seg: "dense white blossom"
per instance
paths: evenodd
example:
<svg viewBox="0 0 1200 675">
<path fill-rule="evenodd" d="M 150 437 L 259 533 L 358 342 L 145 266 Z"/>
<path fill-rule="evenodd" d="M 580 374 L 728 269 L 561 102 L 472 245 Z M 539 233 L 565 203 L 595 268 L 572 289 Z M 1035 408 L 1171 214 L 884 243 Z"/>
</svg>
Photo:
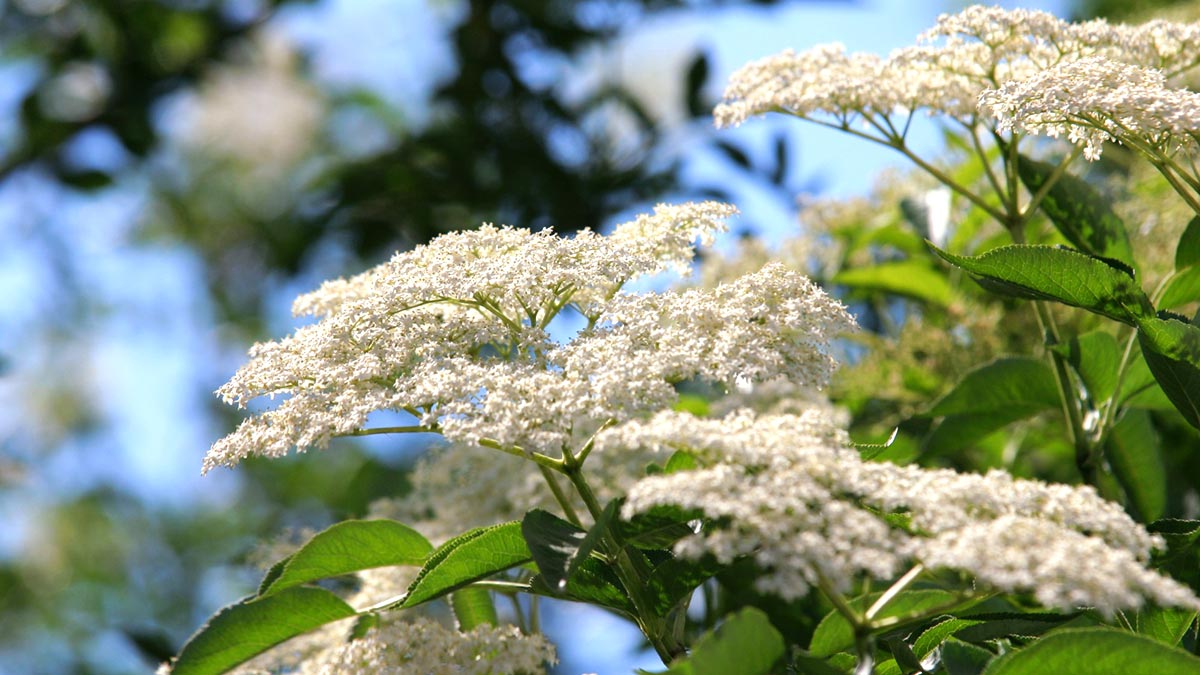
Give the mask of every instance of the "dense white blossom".
<svg viewBox="0 0 1200 675">
<path fill-rule="evenodd" d="M 684 413 L 661 413 L 650 420 L 627 423 L 601 433 L 596 446 L 609 453 L 623 447 L 660 451 L 687 450 L 706 463 L 696 470 L 645 478 L 631 489 L 622 511 L 624 518 L 665 504 L 701 511 L 714 522 L 713 527 L 682 540 L 675 551 L 686 558 L 710 555 L 723 562 L 750 556 L 765 572 L 755 580 L 758 589 L 793 600 L 822 582 L 846 593 L 861 576 L 888 581 L 912 564 L 957 570 L 996 590 L 1031 593 L 1046 606 L 1066 609 L 1088 605 L 1106 613 L 1141 606 L 1147 599 L 1161 605 L 1200 608 L 1200 602 L 1185 586 L 1145 568 L 1151 551 L 1164 543 L 1130 518 L 1118 505 L 1101 499 L 1091 486 L 1076 487 L 1015 478 L 1001 470 L 982 475 L 863 461 L 832 422 L 816 412 L 806 415 L 759 415 L 743 410 L 722 419 L 695 419 Z"/>
<path fill-rule="evenodd" d="M 734 73 L 715 115 L 718 126 L 736 126 L 752 116 L 775 110 L 803 117 L 830 118 L 833 123 L 849 127 L 860 115 L 884 135 L 902 135 L 900 128 L 891 126 L 891 115 L 906 115 L 918 110 L 946 115 L 973 127 L 979 119 L 978 97 L 986 91 L 1033 77 L 1044 71 L 1089 58 L 1100 57 L 1132 66 L 1162 69 L 1171 75 L 1186 71 L 1200 62 L 1200 24 L 1178 24 L 1159 20 L 1139 26 L 1114 25 L 1101 20 L 1073 24 L 1042 11 L 975 6 L 956 14 L 941 15 L 935 26 L 918 37 L 917 44 L 897 50 L 887 56 L 858 53 L 848 55 L 840 45 L 822 45 L 800 53 L 789 51 L 748 64 Z"/>
<path fill-rule="evenodd" d="M 553 646 L 541 635 L 524 635 L 514 626 L 495 627 L 484 625 L 465 633 L 450 629 L 427 619 L 419 619 L 412 622 L 389 622 L 372 629 L 363 637 L 328 648 L 301 663 L 298 675 L 399 675 L 407 673 L 423 675 L 512 675 L 544 673 L 546 663 L 556 662 Z"/>
<path fill-rule="evenodd" d="M 587 231 L 568 237 L 491 226 L 442 236 L 357 277 L 330 283 L 296 302 L 296 312 L 319 315 L 320 320 L 279 341 L 254 346 L 250 361 L 218 392 L 227 402 L 243 405 L 256 397 L 287 397 L 274 408 L 251 417 L 209 451 L 204 468 L 232 464 L 249 455 L 280 456 L 292 448 L 325 447 L 331 438 L 360 431 L 374 411 L 405 411 L 454 442 L 477 443 L 482 439 L 552 455 L 581 442 L 605 421 L 631 419 L 674 404 L 676 382 L 702 378 L 732 388 L 737 382 L 786 377 L 801 385 L 823 387 L 835 365 L 827 347 L 835 335 L 854 326 L 844 308 L 801 275 L 776 264 L 716 288 L 632 294 L 621 289 L 631 279 L 690 263 L 695 239 L 708 239 L 734 210 L 718 203 L 664 206 L 603 236 Z M 549 323 L 567 307 L 586 318 L 587 327 L 564 344 L 550 338 Z"/>
<path fill-rule="evenodd" d="M 1016 129 L 1024 133 L 1063 137 L 1083 147 L 1085 157 L 1093 160 L 1099 158 L 1104 141 L 1117 141 L 1150 148 L 1170 156 L 1181 149 L 1194 150 L 1200 123 L 1200 94 L 1188 90 L 1170 88 L 1162 71 L 1130 65 L 1101 57 L 1092 57 L 1046 70 L 1024 80 L 1007 83 L 999 89 L 985 92 L 980 97 L 980 108 L 999 121 L 999 128 L 1004 131 Z"/>
</svg>

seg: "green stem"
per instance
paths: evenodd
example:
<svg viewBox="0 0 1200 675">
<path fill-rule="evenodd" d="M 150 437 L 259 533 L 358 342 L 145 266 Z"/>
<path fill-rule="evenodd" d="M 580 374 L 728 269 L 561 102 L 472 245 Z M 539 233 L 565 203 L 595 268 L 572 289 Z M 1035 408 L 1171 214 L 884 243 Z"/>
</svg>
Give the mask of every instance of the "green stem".
<svg viewBox="0 0 1200 675">
<path fill-rule="evenodd" d="M 553 472 L 545 466 L 539 465 L 539 469 L 565 516 L 570 522 L 578 527 L 583 528 L 582 522 L 575 510 L 568 496 L 559 484 Z"/>
<path fill-rule="evenodd" d="M 355 430 L 344 434 L 339 434 L 339 436 L 366 436 L 386 434 L 429 433 L 439 433 L 441 429 L 437 426 L 413 425 L 411 426 L 401 426 L 379 427 Z"/>
<path fill-rule="evenodd" d="M 918 563 L 886 590 L 866 612 L 863 617 L 864 622 L 869 624 L 892 600 L 918 577 L 925 569 L 923 565 Z"/>
<path fill-rule="evenodd" d="M 649 573 L 644 562 L 631 553 L 614 529 L 610 527 L 604 529 L 603 538 L 611 558 L 617 562 L 616 574 L 628 593 L 637 615 L 636 619 L 639 627 L 655 649 L 665 665 L 685 651 L 665 619 L 657 614 L 645 591 Z M 603 509 L 583 474 L 578 461 L 573 458 L 561 469 L 568 477 L 587 507 L 595 522 L 600 522 L 603 514 Z"/>
<path fill-rule="evenodd" d="M 482 438 L 477 441 L 480 446 L 498 450 L 519 457 L 533 461 L 540 466 L 556 471 L 560 471 L 563 465 L 562 461 L 539 453 L 530 451 L 515 445 L 505 445 L 494 439 L 488 438 Z"/>
</svg>

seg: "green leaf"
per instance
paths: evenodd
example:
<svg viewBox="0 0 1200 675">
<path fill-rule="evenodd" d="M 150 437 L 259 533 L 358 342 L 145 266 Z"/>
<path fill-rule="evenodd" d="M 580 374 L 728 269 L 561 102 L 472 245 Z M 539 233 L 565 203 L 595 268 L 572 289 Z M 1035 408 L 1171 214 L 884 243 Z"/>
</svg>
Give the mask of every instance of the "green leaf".
<svg viewBox="0 0 1200 675">
<path fill-rule="evenodd" d="M 1161 297 L 1158 302 L 1159 309 L 1175 309 L 1200 299 L 1200 266 L 1193 266 L 1178 273 L 1166 286 Z"/>
<path fill-rule="evenodd" d="M 924 440 L 921 446 L 925 452 L 934 454 L 960 449 L 1015 421 L 1027 418 L 1042 411 L 1059 409 L 1059 396 L 1053 374 L 1047 364 L 1042 360 L 1023 357 L 1008 357 L 995 360 L 967 373 L 953 389 L 936 402 L 926 415 L 934 417 L 944 417 Z"/>
<path fill-rule="evenodd" d="M 646 584 L 646 590 L 659 616 L 665 616 L 683 599 L 690 596 L 698 586 L 724 569 L 715 559 L 708 558 L 695 561 L 678 558 L 670 558 L 654 568 Z"/>
<path fill-rule="evenodd" d="M 521 533 L 521 521 L 512 522 L 473 530 L 448 541 L 432 553 L 409 588 L 400 607 L 409 608 L 439 597 L 468 584 L 533 560 L 530 551 Z"/>
<path fill-rule="evenodd" d="M 953 592 L 937 589 L 919 589 L 900 592 L 876 617 L 884 618 L 919 614 L 924 611 L 948 607 L 960 597 Z M 845 617 L 835 610 L 826 615 L 818 625 L 813 635 L 809 650 L 815 656 L 826 657 L 854 646 L 854 630 Z M 860 610 L 866 610 L 882 593 L 872 593 L 852 600 L 851 605 Z"/>
<path fill-rule="evenodd" d="M 1080 614 L 1029 613 L 1001 612 L 972 615 L 966 618 L 975 623 L 957 631 L 955 636 L 965 641 L 979 643 L 1006 637 L 1035 637 L 1060 626 L 1077 618 Z"/>
<path fill-rule="evenodd" d="M 942 665 L 948 675 L 978 675 L 983 672 L 995 655 L 984 648 L 951 638 L 942 645 L 941 660 Z"/>
<path fill-rule="evenodd" d="M 1129 271 L 1115 266 L 1106 261 L 1072 250 L 1046 246 L 1014 245 L 997 248 L 978 256 L 956 256 L 929 244 L 937 255 L 972 274 L 980 285 L 994 292 L 1021 298 L 1052 300 L 1087 310 L 1130 325 L 1153 315 L 1153 306 Z"/>
<path fill-rule="evenodd" d="M 243 600 L 219 611 L 185 643 L 172 667 L 172 675 L 218 675 L 280 643 L 330 622 L 355 615 L 355 610 L 331 592 L 319 588 L 296 587 L 266 597 Z"/>
<path fill-rule="evenodd" d="M 1140 635 L 1108 628 L 1085 628 L 1081 629 L 1065 629 L 1050 634 L 1026 647 L 997 658 L 984 671 L 985 675 L 1194 675 L 1200 671 L 1200 658 Z"/>
<path fill-rule="evenodd" d="M 1113 471 L 1143 522 L 1150 522 L 1161 518 L 1166 508 L 1167 492 L 1167 471 L 1162 458 L 1160 436 L 1148 412 L 1140 409 L 1127 409 L 1111 430 L 1105 444 L 1105 455 Z"/>
<path fill-rule="evenodd" d="M 1147 318 L 1139 322 L 1138 337 L 1146 363 L 1167 396 L 1189 424 L 1200 429 L 1200 327 L 1174 319 Z"/>
<path fill-rule="evenodd" d="M 1027 415 L 1059 405 L 1059 396 L 1053 373 L 1043 360 L 1025 357 L 1001 357 L 981 366 L 967 373 L 957 385 L 934 404 L 928 415 L 937 417 L 955 414 L 984 413 L 1014 409 L 1022 411 Z"/>
<path fill-rule="evenodd" d="M 695 533 L 688 523 L 698 517 L 692 511 L 670 506 L 660 506 L 638 514 L 628 521 L 621 522 L 617 525 L 623 541 L 626 545 L 644 549 L 665 549 L 670 547 L 682 538 Z"/>
<path fill-rule="evenodd" d="M 521 531 L 527 545 L 540 574 L 547 583 L 558 589 L 565 589 L 569 575 L 569 568 L 579 555 L 581 545 L 587 537 L 588 533 L 575 525 L 544 510 L 534 509 L 527 513 L 521 523 Z"/>
<path fill-rule="evenodd" d="M 785 655 L 785 644 L 782 636 L 772 625 L 764 612 L 755 608 L 745 608 L 727 617 L 716 629 L 700 637 L 695 644 L 690 654 L 672 662 L 666 675 L 727 675 L 734 673 L 741 675 L 769 675 L 775 665 Z"/>
<path fill-rule="evenodd" d="M 831 281 L 854 289 L 868 291 L 878 291 L 907 297 L 941 307 L 947 307 L 954 300 L 954 290 L 945 276 L 926 263 L 914 260 L 881 263 L 873 266 L 845 269 L 834 276 Z"/>
<path fill-rule="evenodd" d="M 679 450 L 674 452 L 668 460 L 664 467 L 664 474 L 670 474 L 682 471 L 694 470 L 700 467 L 700 463 L 696 455 L 683 450 Z"/>
<path fill-rule="evenodd" d="M 1093 402 L 1101 403 L 1108 400 L 1113 394 L 1117 385 L 1117 372 L 1121 358 L 1121 349 L 1113 335 L 1103 331 L 1094 331 L 1072 338 L 1066 342 L 1052 346 L 1053 350 L 1063 356 L 1083 381 Z"/>
<path fill-rule="evenodd" d="M 710 402 L 704 397 L 693 394 L 681 394 L 676 402 L 674 406 L 674 410 L 682 412 L 687 412 L 699 417 L 704 417 L 708 416 L 710 409 Z"/>
<path fill-rule="evenodd" d="M 1171 646 L 1176 646 L 1181 642 L 1187 632 L 1195 622 L 1198 615 L 1197 611 L 1173 608 L 1147 607 L 1137 612 L 1131 619 L 1135 631 Z"/>
<path fill-rule="evenodd" d="M 1177 245 L 1175 257 L 1175 269 L 1180 270 L 1200 264 L 1200 216 L 1195 216 L 1188 224 Z"/>
<path fill-rule="evenodd" d="M 1134 265 L 1132 251 L 1124 223 L 1113 211 L 1109 202 L 1098 190 L 1081 178 L 1063 172 L 1050 188 L 1039 205 L 1063 236 L 1076 248 L 1091 255 L 1118 260 L 1130 266 Z M 1035 193 L 1043 187 L 1055 169 L 1054 165 L 1019 155 L 1017 165 L 1019 177 L 1031 193 Z"/>
<path fill-rule="evenodd" d="M 573 571 L 565 589 L 550 585 L 540 574 L 534 577 L 530 583 L 530 592 L 550 597 L 582 602 L 609 608 L 632 619 L 635 615 L 635 610 L 619 580 L 606 564 L 595 558 L 583 558 Z"/>
<path fill-rule="evenodd" d="M 364 569 L 398 565 L 421 565 L 434 548 L 421 534 L 401 523 L 389 520 L 352 520 L 336 524 L 315 536 L 291 556 L 271 569 L 261 583 L 259 594 L 264 596 L 316 580 L 350 573 Z"/>
<path fill-rule="evenodd" d="M 824 659 L 816 657 L 802 650 L 797 650 L 792 656 L 792 663 L 800 675 L 845 675 L 845 671 L 834 666 Z"/>
<path fill-rule="evenodd" d="M 467 586 L 451 593 L 449 597 L 452 610 L 458 622 L 459 629 L 463 631 L 469 631 L 478 626 L 485 625 L 498 626 L 498 617 L 489 592 L 483 588 Z"/>
</svg>

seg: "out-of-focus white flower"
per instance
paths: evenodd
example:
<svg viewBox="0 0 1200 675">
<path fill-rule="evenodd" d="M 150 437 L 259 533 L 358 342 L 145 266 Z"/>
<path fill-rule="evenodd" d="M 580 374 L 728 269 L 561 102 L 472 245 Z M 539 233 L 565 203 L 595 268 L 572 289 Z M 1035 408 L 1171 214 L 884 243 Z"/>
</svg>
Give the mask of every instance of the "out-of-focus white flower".
<svg viewBox="0 0 1200 675">
<path fill-rule="evenodd" d="M 316 88 L 304 81 L 299 75 L 296 56 L 291 46 L 281 35 L 261 32 L 253 44 L 248 58 L 243 62 L 219 66 L 208 75 L 194 98 L 183 112 L 181 139 L 188 148 L 203 155 L 236 162 L 270 174 L 291 167 L 311 149 L 325 114 L 325 104 Z"/>
</svg>

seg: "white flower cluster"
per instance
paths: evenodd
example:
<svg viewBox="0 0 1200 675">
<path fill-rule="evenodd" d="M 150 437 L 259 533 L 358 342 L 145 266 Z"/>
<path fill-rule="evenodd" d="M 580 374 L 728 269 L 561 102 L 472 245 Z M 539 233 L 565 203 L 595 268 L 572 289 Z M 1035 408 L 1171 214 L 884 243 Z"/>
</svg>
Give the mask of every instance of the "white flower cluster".
<svg viewBox="0 0 1200 675">
<path fill-rule="evenodd" d="M 497 627 L 481 626 L 464 633 L 443 626 L 426 618 L 410 622 L 394 622 L 383 624 L 369 631 L 365 636 L 322 651 L 301 663 L 297 675 L 382 675 L 394 673 L 411 673 L 425 675 L 508 675 L 545 673 L 545 664 L 556 662 L 553 646 L 541 635 L 524 635 L 514 626 Z"/>
<path fill-rule="evenodd" d="M 888 58 L 870 54 L 847 54 L 840 45 L 819 46 L 802 53 L 788 51 L 747 65 L 733 74 L 721 105 L 714 111 L 718 127 L 736 126 L 752 116 L 774 111 L 812 118 L 825 115 L 846 128 L 859 116 L 890 137 L 904 134 L 892 124 L 891 115 L 909 114 L 917 110 L 948 116 L 974 127 L 982 114 L 999 115 L 995 102 L 980 107 L 980 95 L 1010 84 L 1013 96 L 1046 86 L 1021 83 L 1082 61 L 1084 70 L 1105 62 L 1110 71 L 1121 65 L 1138 69 L 1158 69 L 1172 76 L 1200 64 L 1200 25 L 1156 21 L 1139 26 L 1113 25 L 1101 20 L 1078 23 L 1067 22 L 1045 12 L 974 6 L 954 15 L 942 15 L 934 27 L 919 37 L 917 45 L 894 51 Z M 1097 72 L 1090 83 L 1110 87 L 1120 84 L 1121 80 Z"/>
<path fill-rule="evenodd" d="M 1162 71 L 1135 66 L 1100 57 L 1091 57 L 1046 70 L 1024 80 L 1007 83 L 998 89 L 985 92 L 980 97 L 980 108 L 998 121 L 1000 131 L 1018 130 L 1023 133 L 1055 137 L 1066 136 L 1069 141 L 1083 147 L 1084 156 L 1091 160 L 1099 159 L 1104 141 L 1119 141 L 1136 147 L 1142 145 L 1169 156 L 1181 150 L 1195 150 L 1200 129 L 1200 93 L 1170 87 Z"/>
<path fill-rule="evenodd" d="M 630 419 L 669 406 L 676 400 L 675 383 L 697 377 L 726 385 L 783 376 L 803 385 L 823 387 L 835 365 L 827 347 L 832 337 L 854 326 L 844 308 L 801 275 L 776 264 L 717 288 L 632 295 L 621 289 L 629 280 L 673 267 L 685 270 L 694 255 L 693 241 L 708 241 L 735 209 L 712 202 L 661 207 L 604 237 L 586 230 L 571 237 L 491 226 L 442 236 L 352 279 L 331 282 L 296 301 L 295 312 L 322 317 L 283 340 L 254 346 L 251 361 L 217 392 L 228 402 L 243 406 L 257 397 L 288 397 L 273 409 L 245 420 L 234 433 L 216 443 L 205 458 L 205 471 L 253 455 L 280 456 L 292 448 L 324 447 L 332 437 L 361 431 L 371 413 L 382 410 L 406 412 L 452 441 L 474 444 L 482 439 L 552 455 L 588 436 L 605 421 Z M 549 323 L 568 307 L 586 319 L 587 327 L 564 344 L 550 338 Z"/>
<path fill-rule="evenodd" d="M 1186 587 L 1145 567 L 1151 551 L 1164 545 L 1115 504 L 1100 498 L 1093 489 L 1019 479 L 999 470 L 984 475 L 863 461 L 840 430 L 819 412 L 806 415 L 761 415 L 742 410 L 723 419 L 698 419 L 683 413 L 661 413 L 647 421 L 627 423 L 602 432 L 596 446 L 611 453 L 621 447 L 654 450 L 686 450 L 700 457 L 706 468 L 643 479 L 630 490 L 622 515 L 627 518 L 658 506 L 670 505 L 702 511 L 716 526 L 681 541 L 675 551 L 686 558 L 711 555 L 723 563 L 748 555 L 765 571 L 756 582 L 759 590 L 791 599 L 805 595 L 812 586 L 824 583 L 845 593 L 861 577 L 890 580 L 916 562 L 930 568 L 959 570 L 995 590 L 1032 593 L 1045 606 L 1067 609 L 1086 605 L 1107 613 L 1141 606 L 1147 599 L 1163 606 L 1200 607 L 1200 601 Z"/>
</svg>

